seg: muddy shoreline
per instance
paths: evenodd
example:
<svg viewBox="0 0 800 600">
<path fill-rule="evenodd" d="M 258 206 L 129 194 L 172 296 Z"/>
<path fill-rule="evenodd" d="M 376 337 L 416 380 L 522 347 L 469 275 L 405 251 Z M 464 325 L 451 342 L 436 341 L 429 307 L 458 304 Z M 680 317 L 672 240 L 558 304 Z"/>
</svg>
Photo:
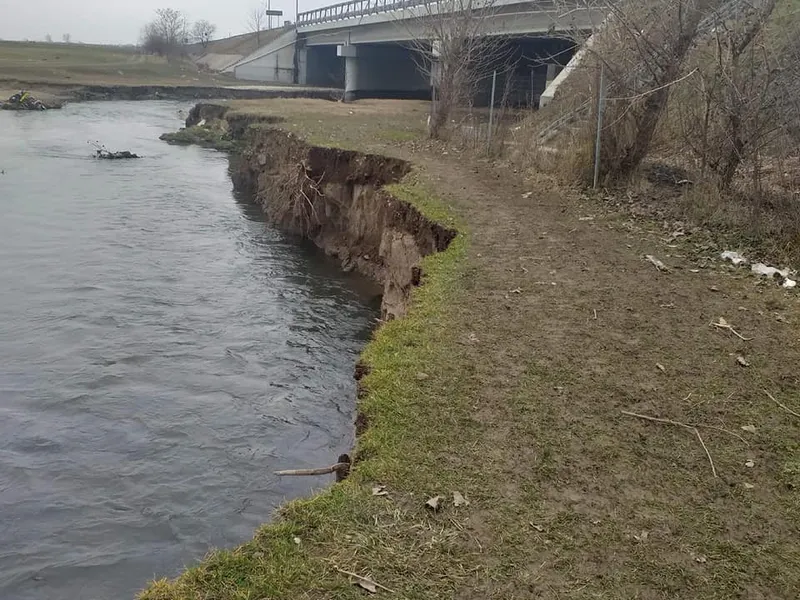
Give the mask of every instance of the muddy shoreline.
<svg viewBox="0 0 800 600">
<path fill-rule="evenodd" d="M 267 89 L 252 87 L 157 85 L 90 85 L 9 80 L 0 82 L 0 87 L 6 87 L 10 89 L 25 89 L 31 91 L 36 95 L 48 96 L 62 102 L 130 100 L 179 100 L 299 98 L 335 99 L 337 90 L 321 88 L 293 88 L 286 86 L 273 89 Z"/>
</svg>

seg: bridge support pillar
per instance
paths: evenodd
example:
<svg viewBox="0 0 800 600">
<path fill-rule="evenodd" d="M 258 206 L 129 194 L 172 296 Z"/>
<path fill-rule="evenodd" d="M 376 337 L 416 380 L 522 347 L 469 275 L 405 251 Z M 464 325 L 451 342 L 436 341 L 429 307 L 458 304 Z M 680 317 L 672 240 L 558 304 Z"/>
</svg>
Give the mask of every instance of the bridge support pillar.
<svg viewBox="0 0 800 600">
<path fill-rule="evenodd" d="M 345 66 L 344 78 L 345 88 L 344 101 L 351 101 L 361 98 L 430 98 L 430 83 L 419 70 L 412 51 L 398 44 L 377 44 L 341 45 L 337 47 L 337 56 L 344 58 Z"/>
<path fill-rule="evenodd" d="M 357 99 L 360 87 L 359 82 L 359 49 L 354 45 L 347 44 L 337 46 L 337 56 L 344 58 L 345 64 L 344 88 L 345 87 L 344 101 L 349 102 Z"/>
</svg>

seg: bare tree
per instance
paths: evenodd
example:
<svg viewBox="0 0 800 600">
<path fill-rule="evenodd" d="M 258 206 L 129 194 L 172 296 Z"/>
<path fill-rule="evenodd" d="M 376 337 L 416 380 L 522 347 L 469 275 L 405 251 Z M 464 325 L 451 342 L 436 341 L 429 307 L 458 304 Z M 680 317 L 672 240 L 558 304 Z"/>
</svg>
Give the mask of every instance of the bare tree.
<svg viewBox="0 0 800 600">
<path fill-rule="evenodd" d="M 248 26 L 251 32 L 255 33 L 257 46 L 260 47 L 261 33 L 263 31 L 266 20 L 266 6 L 262 3 L 252 9 L 248 15 Z"/>
<path fill-rule="evenodd" d="M 66 44 L 72 43 L 71 42 L 71 34 L 67 33 L 64 33 L 62 37 L 62 42 Z"/>
<path fill-rule="evenodd" d="M 179 53 L 181 47 L 188 42 L 188 24 L 184 15 L 179 11 L 167 8 L 167 9 L 156 9 L 156 17 L 144 27 L 142 35 L 142 44 L 145 51 L 165 56 L 171 56 Z"/>
<path fill-rule="evenodd" d="M 508 48 L 505 39 L 491 31 L 491 17 L 496 13 L 495 0 L 429 0 L 420 5 L 406 9 L 398 18 L 408 30 L 412 39 L 410 46 L 415 52 L 419 69 L 431 81 L 434 96 L 429 124 L 429 136 L 436 138 L 441 137 L 456 107 L 470 104 L 481 86 L 489 80 L 493 68 L 506 67 Z"/>
<path fill-rule="evenodd" d="M 595 122 L 593 111 L 599 88 L 599 72 L 603 72 L 604 88 L 607 92 L 599 170 L 601 180 L 624 180 L 634 172 L 649 152 L 672 91 L 684 76 L 684 64 L 698 37 L 701 23 L 726 0 L 620 0 L 607 5 L 605 21 L 593 33 L 575 59 L 582 58 L 581 64 L 572 69 L 572 82 L 562 84 L 567 96 L 574 100 L 575 109 L 559 119 L 569 123 L 579 122 L 580 156 L 575 155 L 572 164 L 581 179 L 591 172 L 594 152 Z M 575 2 L 562 4 L 560 11 L 564 16 L 575 11 Z M 586 39 L 582 32 L 575 32 L 574 39 L 579 43 Z M 594 0 L 587 0 L 586 8 L 594 8 Z M 543 131 L 552 130 L 549 124 Z"/>
<path fill-rule="evenodd" d="M 710 25 L 710 40 L 698 51 L 695 61 L 697 75 L 682 101 L 684 140 L 700 162 L 702 173 L 711 172 L 720 191 L 728 192 L 742 163 L 749 160 L 753 163 L 753 184 L 759 188 L 759 167 L 762 151 L 772 145 L 778 137 L 791 131 L 791 122 L 786 116 L 796 114 L 787 100 L 796 96 L 798 89 L 791 89 L 798 75 L 791 48 L 800 33 L 800 28 L 795 24 L 792 31 L 779 35 L 775 28 L 767 34 L 766 28 L 778 0 L 766 0 L 758 6 L 748 5 L 741 7 L 735 18 L 716 18 Z"/>
<path fill-rule="evenodd" d="M 200 20 L 195 22 L 192 28 L 192 39 L 196 42 L 200 43 L 203 48 L 207 47 L 216 30 L 216 26 L 208 21 L 206 20 Z"/>
<path fill-rule="evenodd" d="M 52 43 L 53 41 L 52 37 L 50 34 L 46 34 L 45 38 L 45 42 L 48 43 Z"/>
</svg>

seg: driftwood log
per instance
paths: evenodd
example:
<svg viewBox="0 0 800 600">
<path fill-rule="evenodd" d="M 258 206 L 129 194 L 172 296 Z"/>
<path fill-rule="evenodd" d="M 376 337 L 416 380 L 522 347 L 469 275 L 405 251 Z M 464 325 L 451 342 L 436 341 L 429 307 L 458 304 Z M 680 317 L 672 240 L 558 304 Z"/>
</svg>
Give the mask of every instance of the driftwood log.
<svg viewBox="0 0 800 600">
<path fill-rule="evenodd" d="M 300 469 L 280 470 L 274 473 L 279 476 L 315 476 L 335 473 L 337 482 L 345 479 L 349 474 L 351 463 L 351 458 L 347 454 L 343 454 L 338 457 L 337 463 L 324 467 L 308 469 Z"/>
</svg>

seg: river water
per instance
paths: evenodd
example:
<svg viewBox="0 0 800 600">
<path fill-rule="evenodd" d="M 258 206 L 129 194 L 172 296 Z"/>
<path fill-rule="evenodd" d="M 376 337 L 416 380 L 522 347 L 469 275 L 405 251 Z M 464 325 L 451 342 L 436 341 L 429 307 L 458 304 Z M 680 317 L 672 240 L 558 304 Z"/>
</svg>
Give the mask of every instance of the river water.
<svg viewBox="0 0 800 600">
<path fill-rule="evenodd" d="M 226 155 L 209 150 L 168 146 L 157 139 L 160 133 L 179 128 L 181 103 L 81 103 L 48 113 L 0 113 L 0 600 L 102 600 L 130 598 L 152 578 L 174 575 L 215 547 L 231 546 L 248 539 L 279 503 L 328 483 L 330 478 L 276 478 L 273 470 L 326 465 L 351 447 L 354 416 L 353 364 L 378 312 L 370 286 L 266 225 L 258 208 L 233 194 Z M 88 139 L 144 155 L 139 161 L 102 161 L 92 159 Z"/>
</svg>

